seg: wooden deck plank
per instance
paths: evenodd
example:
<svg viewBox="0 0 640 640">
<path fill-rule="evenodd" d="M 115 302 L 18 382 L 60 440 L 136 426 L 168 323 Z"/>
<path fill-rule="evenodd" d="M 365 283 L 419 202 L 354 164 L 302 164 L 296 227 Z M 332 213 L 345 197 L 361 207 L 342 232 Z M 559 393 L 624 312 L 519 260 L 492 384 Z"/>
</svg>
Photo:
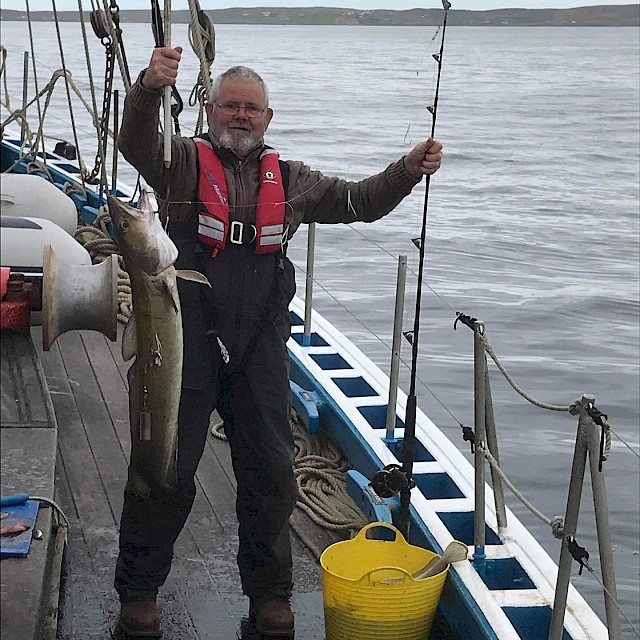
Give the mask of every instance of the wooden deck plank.
<svg viewBox="0 0 640 640">
<path fill-rule="evenodd" d="M 118 613 L 117 595 L 112 585 L 117 549 L 117 532 L 129 450 L 128 403 L 123 363 L 117 346 L 91 331 L 62 336 L 50 352 L 41 354 L 60 426 L 58 496 L 72 520 L 72 532 L 65 567 L 59 640 L 110 638 L 121 640 L 121 634 L 113 635 Z M 197 476 L 198 494 L 185 528 L 178 539 L 172 570 L 159 595 L 165 637 L 174 640 L 234 640 L 240 632 L 241 622 L 248 609 L 248 599 L 242 595 L 236 560 L 237 546 L 237 522 L 235 512 L 235 485 L 228 444 L 209 435 Z M 292 535 L 295 580 L 294 609 L 298 614 L 296 637 L 309 640 L 323 637 L 320 582 L 318 564 L 296 537 Z"/>
<path fill-rule="evenodd" d="M 53 409 L 37 354 L 31 339 L 7 330 L 2 332 L 0 363 L 1 374 L 2 428 L 21 427 L 49 428 L 55 425 Z"/>
<path fill-rule="evenodd" d="M 105 403 L 105 407 L 111 419 L 118 442 L 128 464 L 131 448 L 131 442 L 129 422 L 128 391 L 126 381 L 122 374 L 131 364 L 123 362 L 119 347 L 115 348 L 107 338 L 95 332 L 81 332 L 82 341 Z M 186 531 L 176 543 L 176 553 L 185 557 L 192 557 L 198 552 L 192 536 Z M 118 522 L 122 510 L 123 492 L 126 481 L 126 468 L 125 475 L 120 490 L 111 496 L 112 505 Z"/>
<path fill-rule="evenodd" d="M 115 523 L 114 516 L 105 494 L 98 467 L 92 451 L 76 401 L 75 388 L 82 385 L 67 372 L 60 351 L 59 344 L 54 344 L 50 352 L 41 352 L 41 360 L 48 384 L 52 390 L 52 397 L 58 424 L 58 444 L 60 453 L 65 465 L 74 501 L 90 548 L 99 548 L 107 544 L 112 544 L 114 539 L 113 530 Z"/>
<path fill-rule="evenodd" d="M 188 614 L 199 639 L 204 640 L 226 638 L 233 639 L 239 624 L 239 619 L 234 615 L 235 611 L 227 606 L 228 602 L 220 591 L 221 583 L 213 579 L 202 559 L 194 560 L 182 560 L 176 559 L 172 568 L 172 577 L 179 598 Z M 238 596 L 234 594 L 233 602 L 238 601 Z"/>
<path fill-rule="evenodd" d="M 124 332 L 125 325 L 119 322 L 118 321 L 117 330 L 117 340 L 113 342 L 105 338 L 108 347 L 112 354 L 115 364 L 116 362 L 117 371 L 126 386 L 127 384 L 127 374 L 128 370 L 131 365 L 131 361 L 125 362 L 122 357 L 122 336 Z"/>
<path fill-rule="evenodd" d="M 81 333 L 73 332 L 58 338 L 59 346 L 65 369 L 70 379 L 81 383 L 71 386 L 75 401 L 91 452 L 97 468 L 99 477 L 114 523 L 119 519 L 122 501 L 122 494 L 127 475 L 127 461 L 116 435 L 116 431 L 106 406 L 111 403 L 112 398 L 106 399 L 95 375 L 92 362 L 88 359 Z"/>
<path fill-rule="evenodd" d="M 128 394 L 128 388 L 117 367 L 118 361 L 122 362 L 122 358 L 118 355 L 114 355 L 109 346 L 109 342 L 107 338 L 95 332 L 87 331 L 81 333 L 81 338 L 94 374 L 104 399 L 106 409 L 109 414 L 119 441 L 126 458 L 128 459 L 130 452 L 130 440 Z"/>
</svg>

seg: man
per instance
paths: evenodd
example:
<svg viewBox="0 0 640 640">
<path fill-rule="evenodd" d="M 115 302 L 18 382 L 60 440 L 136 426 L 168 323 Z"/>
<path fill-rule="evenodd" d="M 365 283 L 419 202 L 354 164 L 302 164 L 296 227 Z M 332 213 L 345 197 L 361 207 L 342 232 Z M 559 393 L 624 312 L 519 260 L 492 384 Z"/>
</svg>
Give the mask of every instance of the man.
<svg viewBox="0 0 640 640">
<path fill-rule="evenodd" d="M 210 129 L 208 135 L 195 139 L 173 136 L 170 168 L 163 163 L 163 137 L 158 134 L 158 115 L 163 86 L 175 85 L 182 49 L 155 48 L 149 65 L 127 95 L 119 143 L 120 151 L 168 203 L 168 231 L 180 251 L 176 267 L 197 269 L 206 275 L 213 289 L 185 281 L 179 282 L 184 332 L 184 359 L 178 443 L 179 494 L 169 496 L 153 489 L 149 495 L 137 495 L 129 486 L 125 491 L 115 583 L 121 602 L 120 626 L 131 635 L 157 637 L 160 633 L 160 613 L 155 603 L 157 592 L 169 573 L 174 543 L 188 516 L 195 496 L 194 475 L 206 442 L 210 414 L 216 407 L 224 421 L 237 482 L 237 513 L 239 524 L 238 563 L 243 591 L 250 598 L 250 616 L 262 636 L 293 637 L 294 621 L 289 602 L 292 590 L 292 563 L 288 524 L 298 493 L 292 472 L 293 441 L 289 423 L 290 399 L 286 342 L 290 331 L 288 305 L 296 290 L 293 266 L 285 256 L 286 243 L 302 222 L 341 223 L 375 220 L 391 212 L 425 175 L 434 173 L 440 166 L 443 145 L 429 138 L 379 174 L 357 183 L 327 177 L 299 162 L 279 161 L 276 153 L 264 145 L 263 137 L 273 116 L 266 85 L 256 73 L 244 67 L 234 67 L 216 79 L 206 109 Z"/>
</svg>

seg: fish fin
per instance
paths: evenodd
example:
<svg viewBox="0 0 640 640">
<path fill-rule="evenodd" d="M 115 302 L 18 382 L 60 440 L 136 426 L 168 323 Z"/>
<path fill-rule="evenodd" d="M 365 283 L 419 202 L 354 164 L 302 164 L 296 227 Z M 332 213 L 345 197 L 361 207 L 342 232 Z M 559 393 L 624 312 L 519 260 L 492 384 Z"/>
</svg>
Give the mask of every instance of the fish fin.
<svg viewBox="0 0 640 640">
<path fill-rule="evenodd" d="M 130 360 L 137 354 L 137 327 L 135 317 L 136 316 L 132 313 L 125 327 L 122 338 L 121 350 L 123 359 L 125 362 Z"/>
<path fill-rule="evenodd" d="M 206 276 L 199 272 L 194 270 L 176 270 L 176 276 L 185 280 L 196 282 L 211 287 L 211 285 Z"/>
<path fill-rule="evenodd" d="M 163 278 L 163 284 L 166 291 L 169 295 L 173 304 L 174 310 L 178 313 L 180 312 L 179 297 L 178 291 L 175 279 Z"/>
</svg>

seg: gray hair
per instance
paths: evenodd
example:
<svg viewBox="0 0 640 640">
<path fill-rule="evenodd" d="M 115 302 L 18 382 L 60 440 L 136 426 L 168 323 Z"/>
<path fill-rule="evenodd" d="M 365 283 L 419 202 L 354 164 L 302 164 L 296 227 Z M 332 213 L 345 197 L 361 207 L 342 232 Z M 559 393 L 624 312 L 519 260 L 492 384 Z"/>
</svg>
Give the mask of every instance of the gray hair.
<svg viewBox="0 0 640 640">
<path fill-rule="evenodd" d="M 215 103 L 219 97 L 221 84 L 224 79 L 237 79 L 261 84 L 264 92 L 265 102 L 265 106 L 269 107 L 269 92 L 266 84 L 259 74 L 247 67 L 241 66 L 236 66 L 229 69 L 223 73 L 217 76 L 213 84 L 210 92 L 208 98 L 210 102 Z"/>
</svg>

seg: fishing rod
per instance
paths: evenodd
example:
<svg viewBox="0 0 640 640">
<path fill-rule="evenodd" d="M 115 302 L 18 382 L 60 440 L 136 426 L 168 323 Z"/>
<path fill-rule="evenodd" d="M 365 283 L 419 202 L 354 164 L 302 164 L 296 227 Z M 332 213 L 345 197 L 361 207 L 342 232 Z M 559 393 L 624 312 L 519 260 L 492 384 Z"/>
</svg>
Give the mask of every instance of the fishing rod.
<svg viewBox="0 0 640 640">
<path fill-rule="evenodd" d="M 415 450 L 415 432 L 417 407 L 416 386 L 422 287 L 425 256 L 426 233 L 430 184 L 431 175 L 426 175 L 426 188 L 423 211 L 421 234 L 420 238 L 414 238 L 413 242 L 419 250 L 419 265 L 417 283 L 416 305 L 413 330 L 402 333 L 412 347 L 412 356 L 409 394 L 407 398 L 403 444 L 403 465 L 389 465 L 375 475 L 371 483 L 373 490 L 383 497 L 390 497 L 400 492 L 400 512 L 397 524 L 404 537 L 408 537 L 410 514 L 410 490 L 416 485 L 412 479 Z M 437 80 L 433 105 L 426 107 L 432 116 L 431 139 L 435 135 L 435 131 L 447 18 L 451 3 L 447 0 L 442 0 L 444 12 L 441 41 L 439 52 L 432 55 L 438 65 Z"/>
</svg>

